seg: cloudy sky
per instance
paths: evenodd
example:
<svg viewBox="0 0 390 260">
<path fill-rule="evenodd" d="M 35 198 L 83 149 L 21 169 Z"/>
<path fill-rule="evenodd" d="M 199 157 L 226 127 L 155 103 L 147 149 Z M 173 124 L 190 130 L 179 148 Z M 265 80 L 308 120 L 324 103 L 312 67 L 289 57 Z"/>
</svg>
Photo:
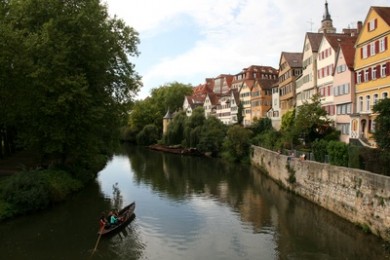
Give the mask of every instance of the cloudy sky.
<svg viewBox="0 0 390 260">
<path fill-rule="evenodd" d="M 211 0 L 102 0 L 107 3 L 110 14 L 122 19 L 139 33 L 141 42 L 139 46 L 140 56 L 132 60 L 136 67 L 136 71 L 142 76 L 144 86 L 138 95 L 138 99 L 143 99 L 150 94 L 150 90 L 171 82 L 189 83 L 195 86 L 204 82 L 206 78 L 212 78 L 222 74 L 238 74 L 242 69 L 251 65 L 269 65 L 277 68 L 281 51 L 296 52 L 302 51 L 304 37 L 306 32 L 316 32 L 320 26 L 325 7 L 325 0 Z M 330 13 L 335 27 L 339 33 L 342 28 L 355 27 L 358 20 L 364 21 L 370 6 L 389 6 L 389 0 L 328 0 Z"/>
</svg>

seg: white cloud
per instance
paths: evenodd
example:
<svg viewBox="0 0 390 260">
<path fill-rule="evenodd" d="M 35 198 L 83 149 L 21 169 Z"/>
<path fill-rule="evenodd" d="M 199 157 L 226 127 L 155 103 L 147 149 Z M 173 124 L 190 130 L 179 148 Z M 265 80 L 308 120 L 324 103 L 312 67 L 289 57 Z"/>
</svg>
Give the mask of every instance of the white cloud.
<svg viewBox="0 0 390 260">
<path fill-rule="evenodd" d="M 320 26 L 324 9 L 324 1 L 296 0 L 293 3 L 285 0 L 185 0 L 171 0 L 161 1 L 153 0 L 135 1 L 107 0 L 110 12 L 125 20 L 127 24 L 135 28 L 140 34 L 141 42 L 155 42 L 155 48 L 147 51 L 159 52 L 158 58 L 143 63 L 142 55 L 134 62 L 143 70 L 139 73 L 143 76 L 144 88 L 139 97 L 144 98 L 148 93 L 150 88 L 157 87 L 165 83 L 175 81 L 196 85 L 203 82 L 206 77 L 214 77 L 222 73 L 238 73 L 242 68 L 253 64 L 278 66 L 280 52 L 285 51 L 301 51 L 305 32 L 312 30 L 317 31 Z M 364 20 L 370 5 L 388 6 L 387 0 L 356 1 L 352 0 L 329 0 L 329 9 L 334 25 L 340 31 L 349 26 L 355 27 L 358 20 Z M 182 17 L 186 17 L 198 31 L 200 37 L 191 48 L 182 53 L 173 54 L 171 49 L 168 54 L 164 55 L 167 50 L 159 48 L 158 42 L 160 37 L 179 25 Z M 182 37 L 179 33 L 176 37 Z"/>
</svg>

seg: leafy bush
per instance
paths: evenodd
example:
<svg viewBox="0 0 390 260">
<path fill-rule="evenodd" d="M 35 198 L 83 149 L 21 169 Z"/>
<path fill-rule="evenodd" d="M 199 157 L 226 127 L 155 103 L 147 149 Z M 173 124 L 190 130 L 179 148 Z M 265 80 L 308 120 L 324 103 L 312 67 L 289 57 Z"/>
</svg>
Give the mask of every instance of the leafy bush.
<svg viewBox="0 0 390 260">
<path fill-rule="evenodd" d="M 333 165 L 342 166 L 348 166 L 348 145 L 342 142 L 338 141 L 330 141 L 327 146 L 327 151 L 330 158 L 329 159 L 329 163 Z"/>
<path fill-rule="evenodd" d="M 48 170 L 40 172 L 40 174 L 48 185 L 47 185 L 51 202 L 56 202 L 64 200 L 66 196 L 75 191 L 80 190 L 83 186 L 82 182 L 71 177 L 71 175 L 64 171 L 59 171 Z"/>
<path fill-rule="evenodd" d="M 21 172 L 10 177 L 3 183 L 1 188 L 0 209 L 0 219 L 6 218 L 16 214 L 22 214 L 30 211 L 34 211 L 46 208 L 52 203 L 62 201 L 71 193 L 81 189 L 83 185 L 82 181 L 73 178 L 72 175 L 64 171 L 58 170 L 42 170 L 44 171 Z"/>
<path fill-rule="evenodd" d="M 159 133 L 159 129 L 153 124 L 148 124 L 138 133 L 136 137 L 137 143 L 137 144 L 142 145 L 149 145 L 157 143 L 157 142 L 160 137 Z"/>
<path fill-rule="evenodd" d="M 30 211 L 46 208 L 51 200 L 49 200 L 50 196 L 48 186 L 48 185 L 44 178 L 36 172 L 25 172 L 16 174 L 9 178 L 4 187 L 2 191 L 5 202 L 9 203 L 15 207 L 18 212 L 23 213 Z"/>
<path fill-rule="evenodd" d="M 224 152 L 223 156 L 227 159 L 236 162 L 245 162 L 249 161 L 250 146 L 251 146 L 250 142 L 251 132 L 250 130 L 246 129 L 239 125 L 234 125 L 227 131 L 227 135 L 225 140 L 223 144 Z"/>
<path fill-rule="evenodd" d="M 314 156 L 315 161 L 321 162 L 325 162 L 327 153 L 327 146 L 328 142 L 324 140 L 320 140 L 316 139 L 312 144 L 312 149 Z"/>
</svg>

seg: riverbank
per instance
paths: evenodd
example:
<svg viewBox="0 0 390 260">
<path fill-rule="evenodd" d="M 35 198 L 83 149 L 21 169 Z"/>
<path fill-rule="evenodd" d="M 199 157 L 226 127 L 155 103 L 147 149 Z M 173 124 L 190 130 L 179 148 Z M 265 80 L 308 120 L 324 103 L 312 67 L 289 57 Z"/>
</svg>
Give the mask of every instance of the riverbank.
<svg viewBox="0 0 390 260">
<path fill-rule="evenodd" d="M 87 183 L 94 179 L 99 171 L 104 168 L 109 158 L 103 155 L 98 155 L 88 162 L 78 162 L 65 168 L 51 167 L 47 169 L 43 169 L 37 166 L 36 162 L 38 162 L 34 156 L 25 152 L 11 156 L 1 161 L 0 170 L 0 176 L 3 176 L 0 182 L 0 220 L 8 219 L 13 217 L 48 208 L 53 205 L 67 199 L 70 195 L 83 189 Z"/>
<path fill-rule="evenodd" d="M 270 177 L 281 186 L 301 196 L 357 225 L 362 227 L 364 231 L 369 231 L 387 241 L 390 241 L 390 177 L 376 174 L 362 170 L 336 166 L 310 161 L 299 160 L 298 158 L 293 158 L 259 147 L 253 146 L 253 152 L 251 156 L 252 164 Z"/>
<path fill-rule="evenodd" d="M 168 146 L 157 144 L 155 144 L 153 145 L 148 146 L 149 149 L 158 151 L 163 152 L 171 153 L 176 154 L 184 155 L 201 156 L 205 156 L 195 148 L 185 148 L 181 146 Z"/>
</svg>

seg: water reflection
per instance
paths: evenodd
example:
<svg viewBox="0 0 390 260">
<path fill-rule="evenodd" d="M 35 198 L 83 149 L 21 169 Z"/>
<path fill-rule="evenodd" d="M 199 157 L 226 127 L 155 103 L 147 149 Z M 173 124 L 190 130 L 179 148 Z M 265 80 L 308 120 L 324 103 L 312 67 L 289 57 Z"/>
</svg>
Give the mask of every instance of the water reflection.
<svg viewBox="0 0 390 260">
<path fill-rule="evenodd" d="M 109 238 L 102 238 L 92 259 L 253 259 L 388 259 L 388 254 L 383 246 L 383 242 L 373 235 L 365 234 L 357 227 L 299 197 L 282 190 L 272 181 L 252 168 L 229 164 L 213 159 L 180 156 L 160 153 L 136 147 L 127 147 L 124 153 L 115 157 L 99 175 L 97 181 L 65 203 L 57 206 L 51 210 L 20 218 L 0 224 L 0 241 L 1 259 L 89 259 L 97 238 L 98 220 L 101 212 L 136 201 L 135 219 L 117 235 Z"/>
</svg>

